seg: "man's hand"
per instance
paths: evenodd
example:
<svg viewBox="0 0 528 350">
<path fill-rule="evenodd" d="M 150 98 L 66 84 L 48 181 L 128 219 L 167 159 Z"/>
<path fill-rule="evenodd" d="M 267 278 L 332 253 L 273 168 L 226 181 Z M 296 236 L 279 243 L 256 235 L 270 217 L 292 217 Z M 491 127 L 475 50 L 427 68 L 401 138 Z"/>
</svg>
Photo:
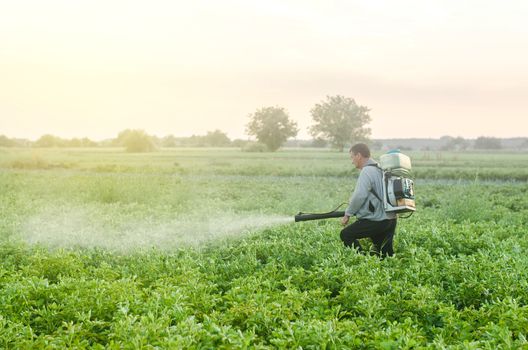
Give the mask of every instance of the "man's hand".
<svg viewBox="0 0 528 350">
<path fill-rule="evenodd" d="M 341 219 L 341 223 L 344 227 L 349 221 L 349 219 L 350 217 L 346 215 Z"/>
</svg>

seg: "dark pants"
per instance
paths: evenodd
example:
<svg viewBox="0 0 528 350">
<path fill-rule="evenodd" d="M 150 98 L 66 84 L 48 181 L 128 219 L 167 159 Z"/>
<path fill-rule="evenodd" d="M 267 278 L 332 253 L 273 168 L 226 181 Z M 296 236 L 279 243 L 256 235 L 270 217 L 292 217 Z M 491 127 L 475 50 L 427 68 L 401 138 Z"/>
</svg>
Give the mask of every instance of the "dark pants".
<svg viewBox="0 0 528 350">
<path fill-rule="evenodd" d="M 371 238 L 373 245 L 373 253 L 382 257 L 393 255 L 393 237 L 395 232 L 397 221 L 396 219 L 391 219 L 380 221 L 373 221 L 362 219 L 364 220 L 358 220 L 346 227 L 342 230 L 340 236 L 345 246 L 355 248 L 362 252 L 362 248 L 358 240 L 364 238 Z"/>
</svg>

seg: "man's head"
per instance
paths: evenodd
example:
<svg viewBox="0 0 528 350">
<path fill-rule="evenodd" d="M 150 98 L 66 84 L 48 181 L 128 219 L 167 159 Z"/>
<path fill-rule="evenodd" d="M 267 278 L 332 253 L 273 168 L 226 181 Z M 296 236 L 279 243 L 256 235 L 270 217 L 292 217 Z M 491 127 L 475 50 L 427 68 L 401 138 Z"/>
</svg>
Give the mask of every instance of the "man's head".
<svg viewBox="0 0 528 350">
<path fill-rule="evenodd" d="M 367 160 L 370 158 L 370 151 L 367 145 L 363 143 L 358 143 L 351 147 L 349 151 L 350 155 L 351 158 L 353 163 L 357 169 L 362 169 Z"/>
</svg>

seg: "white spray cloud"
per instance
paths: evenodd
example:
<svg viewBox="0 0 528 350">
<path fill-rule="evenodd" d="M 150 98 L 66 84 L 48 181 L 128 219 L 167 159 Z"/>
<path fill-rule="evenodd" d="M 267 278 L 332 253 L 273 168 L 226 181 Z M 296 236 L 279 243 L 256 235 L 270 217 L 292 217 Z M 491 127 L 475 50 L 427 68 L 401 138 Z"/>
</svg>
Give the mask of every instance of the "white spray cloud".
<svg viewBox="0 0 528 350">
<path fill-rule="evenodd" d="M 228 237 L 234 237 L 277 225 L 292 222 L 294 218 L 290 217 L 250 213 L 240 214 L 229 212 L 219 212 L 206 215 L 198 215 L 194 213 L 183 215 L 176 214 L 172 217 L 162 216 L 148 216 L 140 218 L 135 212 L 123 213 L 123 208 L 110 205 L 106 206 L 86 204 L 82 206 L 61 206 L 49 207 L 30 217 L 22 227 L 21 238 L 29 244 L 38 244 L 54 248 L 90 248 L 94 247 L 124 252 L 133 250 L 154 248 L 161 249 L 171 249 L 188 246 L 194 246 Z"/>
</svg>

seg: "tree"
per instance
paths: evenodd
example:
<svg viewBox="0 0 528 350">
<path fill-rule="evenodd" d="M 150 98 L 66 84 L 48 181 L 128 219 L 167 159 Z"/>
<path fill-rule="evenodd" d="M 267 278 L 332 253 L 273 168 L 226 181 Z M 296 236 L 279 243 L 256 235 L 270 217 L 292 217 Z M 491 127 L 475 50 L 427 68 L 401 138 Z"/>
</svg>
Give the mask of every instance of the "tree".
<svg viewBox="0 0 528 350">
<path fill-rule="evenodd" d="M 342 151 L 345 145 L 349 143 L 354 143 L 362 141 L 367 141 L 371 131 L 370 129 L 364 126 L 372 120 L 368 114 L 369 110 L 366 106 L 361 106 L 356 103 L 354 99 L 338 95 L 336 96 L 327 96 L 327 100 L 315 105 L 310 111 L 315 124 L 308 129 L 314 138 L 321 138 L 329 141 L 334 148 Z"/>
<path fill-rule="evenodd" d="M 294 137 L 297 135 L 298 131 L 296 122 L 292 121 L 284 108 L 276 106 L 277 107 L 266 107 L 259 109 L 253 114 L 249 114 L 250 121 L 247 125 L 246 130 L 247 134 L 250 135 L 255 136 L 259 142 L 265 144 L 270 151 L 275 151 L 290 137 Z"/>
<path fill-rule="evenodd" d="M 119 134 L 116 140 L 117 144 L 125 147 L 127 152 L 149 152 L 154 150 L 155 146 L 153 142 L 151 137 L 142 130 L 134 130 L 128 129 L 119 133 Z"/>
<path fill-rule="evenodd" d="M 500 139 L 492 137 L 488 137 L 480 136 L 482 137 L 478 137 L 475 141 L 474 148 L 477 149 L 485 149 L 489 150 L 494 149 L 501 149 L 502 147 Z"/>
</svg>

